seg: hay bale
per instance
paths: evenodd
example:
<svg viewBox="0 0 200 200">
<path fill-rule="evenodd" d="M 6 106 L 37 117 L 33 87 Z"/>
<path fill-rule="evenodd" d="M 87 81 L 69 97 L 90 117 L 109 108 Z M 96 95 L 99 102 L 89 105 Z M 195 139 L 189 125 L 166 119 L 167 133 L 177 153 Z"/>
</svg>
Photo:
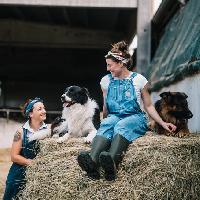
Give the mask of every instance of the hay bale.
<svg viewBox="0 0 200 200">
<path fill-rule="evenodd" d="M 77 154 L 82 149 L 89 149 L 89 146 L 82 143 L 80 139 L 72 139 L 65 143 L 60 145 L 53 142 L 49 139 L 41 142 L 41 152 L 34 161 L 33 165 L 28 168 L 27 173 L 27 185 L 25 189 L 20 195 L 20 200 L 37 200 L 41 199 L 45 200 L 84 199 L 86 200 L 91 199 L 128 199 L 137 200 L 174 199 L 178 200 L 199 199 L 200 193 L 200 134 L 194 134 L 184 139 L 148 134 L 131 144 L 118 171 L 118 178 L 113 182 L 108 182 L 103 178 L 97 181 L 93 181 L 86 177 L 84 172 L 80 169 L 77 163 Z"/>
</svg>

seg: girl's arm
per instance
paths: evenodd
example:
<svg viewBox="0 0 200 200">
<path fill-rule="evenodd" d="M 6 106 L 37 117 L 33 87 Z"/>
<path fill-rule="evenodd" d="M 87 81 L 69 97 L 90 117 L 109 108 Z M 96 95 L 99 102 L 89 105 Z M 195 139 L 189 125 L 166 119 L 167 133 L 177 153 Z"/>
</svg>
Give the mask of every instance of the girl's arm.
<svg viewBox="0 0 200 200">
<path fill-rule="evenodd" d="M 14 136 L 13 142 L 11 150 L 11 161 L 20 165 L 26 165 L 24 166 L 30 165 L 32 161 L 31 159 L 27 159 L 24 157 L 20 155 L 20 153 L 22 145 L 22 132 L 23 132 L 22 128 L 17 130 Z"/>
<path fill-rule="evenodd" d="M 107 94 L 106 90 L 105 90 L 102 88 L 101 87 L 103 94 L 103 118 L 106 118 L 108 114 L 108 113 L 105 100 L 106 96 L 106 92 Z"/>
<path fill-rule="evenodd" d="M 141 96 L 143 101 L 144 107 L 147 112 L 151 118 L 159 124 L 165 129 L 170 132 L 174 132 L 176 130 L 176 126 L 170 123 L 167 123 L 163 121 L 156 110 L 151 101 L 151 98 L 148 91 L 148 84 L 142 89 L 141 94 Z"/>
</svg>

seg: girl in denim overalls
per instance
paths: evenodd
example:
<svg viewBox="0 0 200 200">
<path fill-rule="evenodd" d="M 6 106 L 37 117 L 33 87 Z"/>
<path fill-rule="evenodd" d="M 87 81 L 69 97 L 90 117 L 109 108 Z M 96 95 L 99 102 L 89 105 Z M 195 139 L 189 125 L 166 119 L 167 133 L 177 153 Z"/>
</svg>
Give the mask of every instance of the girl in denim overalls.
<svg viewBox="0 0 200 200">
<path fill-rule="evenodd" d="M 18 192 L 24 188 L 26 181 L 25 174 L 26 170 L 26 166 L 30 165 L 32 161 L 32 160 L 37 154 L 39 150 L 38 142 L 34 141 L 29 142 L 28 138 L 32 135 L 35 131 L 47 128 L 47 125 L 43 122 L 46 118 L 46 112 L 43 104 L 41 99 L 37 98 L 33 99 L 35 100 L 30 100 L 25 106 L 25 114 L 29 119 L 16 133 L 14 137 L 13 143 L 11 151 L 11 159 L 13 162 L 8 174 L 6 183 L 6 187 L 3 199 L 4 200 L 18 199 L 17 194 Z"/>
<path fill-rule="evenodd" d="M 116 179 L 116 169 L 122 158 L 122 154 L 126 151 L 130 143 L 139 137 L 143 136 L 147 130 L 147 120 L 145 114 L 141 109 L 140 104 L 140 99 L 142 99 L 145 110 L 154 120 L 170 132 L 175 130 L 176 128 L 173 124 L 167 123 L 162 120 L 151 103 L 150 96 L 147 89 L 147 79 L 138 73 L 129 71 L 130 61 L 131 56 L 128 52 L 128 47 L 125 42 L 122 41 L 114 45 L 105 57 L 106 58 L 107 68 L 111 73 L 102 78 L 101 83 L 104 99 L 104 103 L 103 114 L 104 118 L 101 123 L 100 127 L 97 132 L 97 134 L 92 143 L 92 148 L 90 152 L 80 152 L 78 156 L 78 162 L 81 168 L 86 171 L 88 176 L 93 179 L 100 179 L 99 166 L 101 166 L 105 172 L 105 179 L 110 181 Z"/>
</svg>

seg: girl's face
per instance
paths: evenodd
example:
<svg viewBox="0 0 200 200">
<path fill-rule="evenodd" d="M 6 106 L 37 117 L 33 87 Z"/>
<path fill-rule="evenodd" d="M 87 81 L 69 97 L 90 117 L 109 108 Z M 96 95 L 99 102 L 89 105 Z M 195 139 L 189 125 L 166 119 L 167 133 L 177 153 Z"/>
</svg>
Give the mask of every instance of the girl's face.
<svg viewBox="0 0 200 200">
<path fill-rule="evenodd" d="M 107 58 L 109 59 L 106 59 L 107 67 L 107 71 L 111 72 L 112 76 L 114 77 L 118 77 L 122 74 L 123 68 L 123 63 L 119 62 L 119 63 L 116 62 L 111 59 Z"/>
<path fill-rule="evenodd" d="M 43 103 L 42 102 L 38 102 L 36 103 L 35 103 L 33 107 L 33 111 L 31 112 L 30 113 L 30 118 L 36 120 L 40 121 L 41 122 L 45 120 L 46 118 L 46 111 Z"/>
</svg>

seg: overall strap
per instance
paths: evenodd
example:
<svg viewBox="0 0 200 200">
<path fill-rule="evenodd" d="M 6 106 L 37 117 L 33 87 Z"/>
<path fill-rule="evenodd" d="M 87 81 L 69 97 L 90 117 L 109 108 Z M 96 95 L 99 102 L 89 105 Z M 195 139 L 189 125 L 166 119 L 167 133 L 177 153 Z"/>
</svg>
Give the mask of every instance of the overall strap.
<svg viewBox="0 0 200 200">
<path fill-rule="evenodd" d="M 112 81 L 113 79 L 112 75 L 110 74 L 108 74 L 109 80 Z"/>
<path fill-rule="evenodd" d="M 106 98 L 105 98 L 107 110 L 109 114 L 109 108 L 107 100 L 108 96 L 109 91 L 110 93 L 110 89 L 111 81 L 112 83 L 114 79 L 113 78 L 111 74 L 111 73 L 108 74 L 109 80 L 109 82 L 110 80 L 107 90 Z"/>
<path fill-rule="evenodd" d="M 132 79 L 136 76 L 137 76 L 137 73 L 135 72 L 133 72 L 131 76 L 131 80 Z"/>
<path fill-rule="evenodd" d="M 22 147 L 26 147 L 25 146 L 27 142 L 27 129 L 23 128 L 23 134 L 22 143 Z"/>
<path fill-rule="evenodd" d="M 134 91 L 135 97 L 135 102 L 137 105 L 140 112 L 142 112 L 142 111 L 138 102 L 137 101 L 136 93 L 134 85 L 133 84 L 133 80 L 135 76 L 136 78 L 137 74 L 136 72 L 133 72 L 131 76 L 131 79 L 129 80 L 131 80 Z"/>
<path fill-rule="evenodd" d="M 27 129 L 23 128 L 22 142 L 21 153 L 19 153 L 23 156 L 25 156 L 26 155 L 25 150 L 25 148 L 27 144 Z"/>
</svg>

